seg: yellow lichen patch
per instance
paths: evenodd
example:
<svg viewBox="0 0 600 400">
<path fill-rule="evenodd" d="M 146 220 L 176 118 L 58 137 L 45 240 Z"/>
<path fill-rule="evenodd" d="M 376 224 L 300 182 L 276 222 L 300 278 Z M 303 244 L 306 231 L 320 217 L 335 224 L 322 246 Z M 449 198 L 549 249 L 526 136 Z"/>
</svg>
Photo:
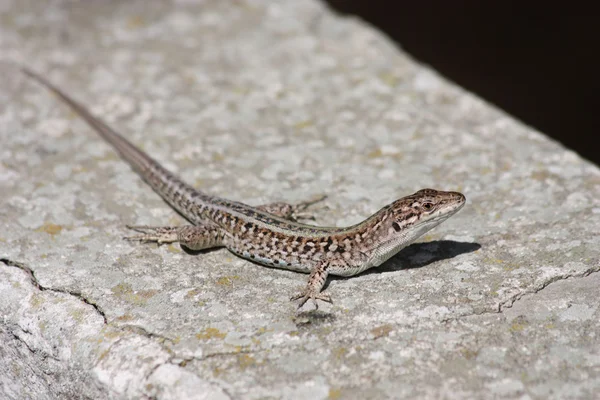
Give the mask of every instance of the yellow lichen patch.
<svg viewBox="0 0 600 400">
<path fill-rule="evenodd" d="M 524 317 L 520 316 L 516 318 L 515 318 L 512 323 L 509 329 L 513 332 L 520 332 L 524 330 L 527 326 L 528 322 Z"/>
<path fill-rule="evenodd" d="M 225 276 L 218 279 L 216 283 L 219 285 L 224 286 L 232 286 L 234 281 L 240 279 L 240 277 L 236 275 L 232 276 Z"/>
<path fill-rule="evenodd" d="M 338 347 L 332 350 L 332 355 L 338 360 L 345 356 L 348 352 L 348 349 L 344 347 Z"/>
<path fill-rule="evenodd" d="M 118 160 L 118 156 L 113 152 L 107 152 L 99 156 L 95 156 L 94 159 L 96 161 L 111 161 Z"/>
<path fill-rule="evenodd" d="M 172 216 L 174 217 L 169 218 L 168 223 L 169 226 L 180 226 L 181 222 L 181 218 L 176 216 Z"/>
<path fill-rule="evenodd" d="M 107 330 L 103 332 L 103 334 L 104 338 L 108 339 L 112 339 L 119 338 L 122 334 L 122 332 L 117 330 L 114 330 L 110 329 L 112 330 Z"/>
<path fill-rule="evenodd" d="M 143 290 L 133 291 L 130 284 L 121 283 L 115 286 L 111 289 L 112 293 L 118 298 L 127 302 L 138 305 L 142 305 L 146 304 L 149 299 L 159 292 L 156 290 Z"/>
<path fill-rule="evenodd" d="M 124 296 L 132 291 L 131 284 L 121 283 L 112 288 L 111 290 L 114 295 L 118 297 L 120 297 Z"/>
<path fill-rule="evenodd" d="M 367 154 L 367 158 L 371 158 L 370 159 L 382 157 L 383 154 L 381 149 L 375 149 Z"/>
<path fill-rule="evenodd" d="M 107 350 L 103 351 L 98 358 L 98 361 L 100 361 L 104 359 L 109 353 L 109 352 L 108 348 Z"/>
<path fill-rule="evenodd" d="M 399 79 L 397 76 L 389 72 L 387 72 L 379 74 L 379 78 L 382 82 L 391 87 L 394 87 L 398 85 Z"/>
<path fill-rule="evenodd" d="M 240 86 L 234 86 L 233 88 L 232 86 L 231 92 L 237 94 L 245 95 L 249 93 L 250 93 L 250 89 L 246 87 Z"/>
<path fill-rule="evenodd" d="M 123 322 L 127 322 L 133 320 L 134 318 L 132 315 L 127 313 L 128 314 L 124 314 L 116 318 L 117 321 Z"/>
<path fill-rule="evenodd" d="M 63 227 L 52 223 L 47 222 L 37 229 L 36 228 L 36 232 L 43 232 L 53 236 L 58 234 L 62 231 Z"/>
<path fill-rule="evenodd" d="M 272 329 L 268 329 L 265 327 L 261 327 L 257 329 L 256 333 L 259 335 L 261 335 L 267 332 L 272 331 Z"/>
<path fill-rule="evenodd" d="M 216 153 L 212 153 L 211 157 L 212 161 L 217 162 L 223 161 L 225 158 L 225 156 L 223 154 L 214 152 Z"/>
<path fill-rule="evenodd" d="M 221 339 L 225 338 L 226 334 L 226 333 L 220 331 L 216 328 L 209 327 L 196 334 L 196 338 L 200 340 Z"/>
<path fill-rule="evenodd" d="M 547 171 L 541 170 L 539 171 L 535 171 L 530 175 L 531 179 L 538 181 L 542 181 L 542 182 L 552 177 L 556 177 Z"/>
<path fill-rule="evenodd" d="M 428 242 L 433 240 L 437 237 L 435 235 L 427 234 L 422 237 L 421 241 L 426 242 Z"/>
<path fill-rule="evenodd" d="M 168 244 L 167 249 L 169 252 L 174 253 L 181 253 L 182 251 L 180 247 L 179 246 L 175 246 L 172 244 Z"/>
<path fill-rule="evenodd" d="M 333 332 L 333 327 L 329 326 L 327 327 L 321 327 L 320 331 L 319 329 L 319 334 L 322 335 L 327 335 Z"/>
<path fill-rule="evenodd" d="M 70 310 L 69 313 L 71 316 L 76 322 L 81 323 L 83 322 L 85 318 L 84 319 L 85 314 L 83 310 L 79 309 L 74 309 L 76 310 Z"/>
<path fill-rule="evenodd" d="M 520 267 L 517 265 L 505 265 L 503 268 L 504 271 L 509 272 L 517 269 Z"/>
<path fill-rule="evenodd" d="M 66 302 L 68 300 L 64 297 L 57 297 L 52 300 L 54 304 L 61 304 Z"/>
<path fill-rule="evenodd" d="M 237 361 L 240 368 L 240 369 L 244 370 L 248 368 L 249 367 L 257 365 L 257 361 L 250 355 L 246 354 L 241 354 L 237 356 Z"/>
<path fill-rule="evenodd" d="M 193 299 L 193 298 L 199 294 L 200 294 L 200 290 L 198 289 L 191 289 L 185 294 L 184 299 L 189 300 Z"/>
<path fill-rule="evenodd" d="M 500 283 L 497 282 L 490 285 L 490 295 L 493 296 L 497 296 L 499 295 L 498 291 L 500 288 Z"/>
<path fill-rule="evenodd" d="M 40 305 L 44 303 L 44 301 L 43 297 L 37 294 L 33 294 L 30 299 L 29 302 L 32 307 L 36 308 L 40 306 Z"/>
<path fill-rule="evenodd" d="M 460 352 L 463 356 L 465 359 L 470 360 L 476 357 L 478 353 L 479 352 L 471 349 L 463 348 Z"/>
<path fill-rule="evenodd" d="M 328 393 L 328 399 L 333 400 L 337 400 L 342 398 L 342 393 L 340 389 L 336 388 L 330 388 L 329 392 Z"/>
<path fill-rule="evenodd" d="M 141 290 L 134 292 L 134 296 L 133 301 L 137 304 L 146 304 L 149 299 L 155 296 L 158 292 L 157 290 Z"/>
<path fill-rule="evenodd" d="M 314 125 L 314 121 L 310 120 L 307 120 L 299 122 L 295 124 L 294 123 L 294 128 L 298 130 L 304 129 L 305 128 L 310 127 Z"/>
<path fill-rule="evenodd" d="M 393 329 L 392 325 L 386 324 L 374 328 L 370 331 L 372 335 L 373 335 L 375 339 L 383 337 L 387 337 L 389 334 Z"/>
<path fill-rule="evenodd" d="M 145 23 L 144 19 L 140 16 L 131 16 L 127 21 L 126 27 L 131 30 L 139 28 L 145 25 Z"/>
</svg>

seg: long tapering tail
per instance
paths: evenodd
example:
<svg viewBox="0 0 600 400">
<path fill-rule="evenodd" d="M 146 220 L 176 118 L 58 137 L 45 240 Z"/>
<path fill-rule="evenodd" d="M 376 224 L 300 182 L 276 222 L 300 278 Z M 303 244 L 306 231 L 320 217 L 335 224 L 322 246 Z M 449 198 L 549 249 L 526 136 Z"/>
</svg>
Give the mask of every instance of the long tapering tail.
<svg viewBox="0 0 600 400">
<path fill-rule="evenodd" d="M 182 181 L 141 150 L 136 147 L 121 135 L 89 112 L 86 107 L 77 102 L 40 75 L 22 66 L 21 71 L 51 91 L 68 105 L 120 154 L 121 158 L 125 160 L 153 189 L 157 193 L 176 209 L 185 216 L 189 216 L 188 208 L 191 204 L 191 197 L 209 197 Z"/>
</svg>

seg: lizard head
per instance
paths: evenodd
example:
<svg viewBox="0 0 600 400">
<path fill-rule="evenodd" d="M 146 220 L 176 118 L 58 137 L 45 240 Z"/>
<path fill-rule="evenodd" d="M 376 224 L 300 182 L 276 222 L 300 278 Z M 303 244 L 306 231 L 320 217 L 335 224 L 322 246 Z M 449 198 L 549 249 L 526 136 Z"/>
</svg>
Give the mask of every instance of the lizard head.
<svg viewBox="0 0 600 400">
<path fill-rule="evenodd" d="M 375 228 L 377 232 L 376 246 L 371 253 L 369 263 L 373 266 L 378 266 L 425 233 L 441 223 L 460 210 L 464 205 L 466 200 L 464 195 L 458 192 L 447 192 L 430 189 L 423 189 L 411 195 L 404 197 L 385 207 L 379 213 L 379 222 Z"/>
<path fill-rule="evenodd" d="M 397 233 L 401 232 L 411 227 L 428 226 L 428 230 L 444 221 L 454 214 L 464 206 L 466 199 L 464 195 L 458 192 L 447 192 L 430 189 L 423 189 L 411 195 L 398 200 L 391 205 L 391 230 Z"/>
</svg>

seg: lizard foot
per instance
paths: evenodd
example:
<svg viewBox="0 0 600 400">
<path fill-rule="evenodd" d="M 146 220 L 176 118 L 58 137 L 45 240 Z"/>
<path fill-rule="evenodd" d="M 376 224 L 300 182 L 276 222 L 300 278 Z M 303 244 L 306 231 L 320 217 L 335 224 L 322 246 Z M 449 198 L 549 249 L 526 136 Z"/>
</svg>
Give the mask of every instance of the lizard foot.
<svg viewBox="0 0 600 400">
<path fill-rule="evenodd" d="M 317 300 L 320 300 L 332 303 L 331 296 L 327 293 L 321 292 L 319 293 L 315 292 L 312 288 L 308 287 L 306 289 L 299 293 L 291 297 L 290 300 L 293 301 L 301 299 L 299 303 L 298 308 L 299 309 L 310 299 L 312 300 L 315 306 L 315 309 L 318 309 L 318 304 Z"/>
<path fill-rule="evenodd" d="M 127 225 L 126 228 L 142 233 L 141 235 L 136 235 L 124 237 L 125 240 L 132 241 L 137 241 L 143 243 L 152 243 L 154 242 L 158 244 L 178 242 L 178 233 L 177 231 L 178 227 L 164 227 L 142 226 L 133 226 Z"/>
<path fill-rule="evenodd" d="M 313 213 L 305 211 L 310 207 L 315 204 L 321 202 L 327 198 L 327 195 L 322 195 L 314 199 L 301 202 L 294 205 L 292 207 L 291 219 L 296 221 L 303 220 L 310 220 L 314 221 L 315 219 Z M 319 207 L 319 210 L 323 210 L 327 209 L 327 206 Z"/>
</svg>

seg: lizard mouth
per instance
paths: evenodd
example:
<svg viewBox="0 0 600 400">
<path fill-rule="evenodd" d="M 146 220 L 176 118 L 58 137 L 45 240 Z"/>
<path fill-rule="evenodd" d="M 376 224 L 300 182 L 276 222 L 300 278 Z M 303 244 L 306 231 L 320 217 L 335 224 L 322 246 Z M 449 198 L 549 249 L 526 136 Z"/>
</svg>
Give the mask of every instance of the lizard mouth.
<svg viewBox="0 0 600 400">
<path fill-rule="evenodd" d="M 440 209 L 435 213 L 433 217 L 430 221 L 432 222 L 436 222 L 440 220 L 444 220 L 450 217 L 455 214 L 464 207 L 465 203 L 464 196 L 462 201 Z"/>
</svg>

